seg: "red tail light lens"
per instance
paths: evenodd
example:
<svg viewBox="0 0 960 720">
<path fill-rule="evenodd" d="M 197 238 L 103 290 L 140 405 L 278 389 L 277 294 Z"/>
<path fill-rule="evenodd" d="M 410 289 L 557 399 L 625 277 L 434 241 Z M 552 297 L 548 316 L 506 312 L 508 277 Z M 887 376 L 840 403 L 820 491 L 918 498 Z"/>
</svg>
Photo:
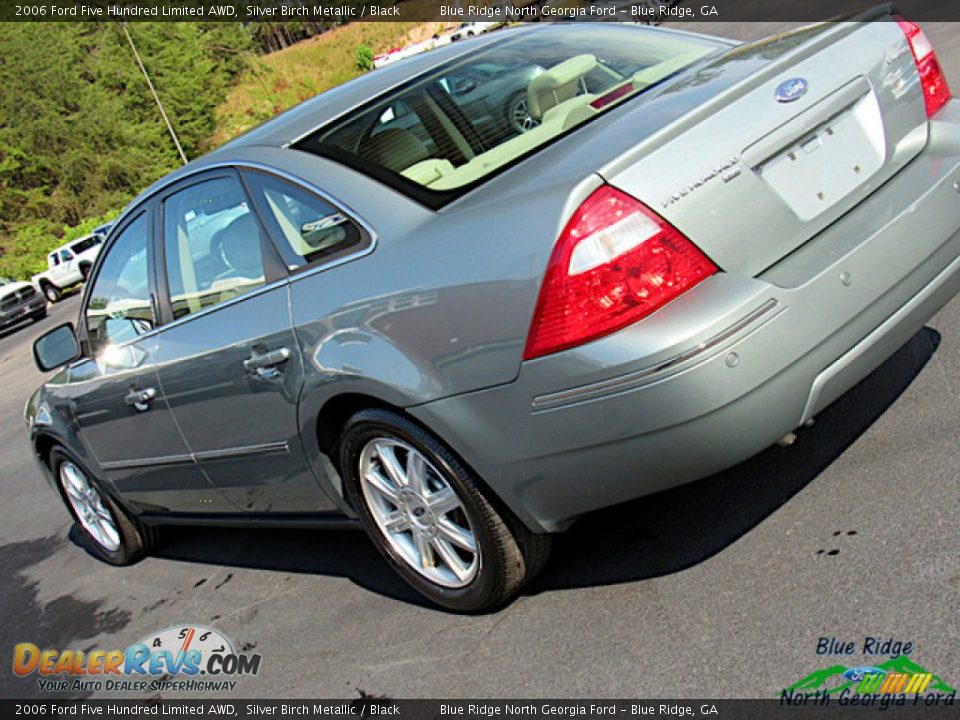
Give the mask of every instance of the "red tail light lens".
<svg viewBox="0 0 960 720">
<path fill-rule="evenodd" d="M 609 186 L 603 186 L 589 196 L 574 214 L 560 235 L 549 263 L 533 320 L 524 355 L 527 360 L 579 345 L 618 330 L 643 318 L 716 272 L 717 268 L 682 234 L 635 199 Z"/>
<path fill-rule="evenodd" d="M 899 26 L 906 36 L 916 63 L 919 73 L 928 117 L 931 117 L 949 101 L 951 93 L 935 52 L 931 44 L 920 27 L 916 24 L 898 16 L 894 16 Z"/>
</svg>

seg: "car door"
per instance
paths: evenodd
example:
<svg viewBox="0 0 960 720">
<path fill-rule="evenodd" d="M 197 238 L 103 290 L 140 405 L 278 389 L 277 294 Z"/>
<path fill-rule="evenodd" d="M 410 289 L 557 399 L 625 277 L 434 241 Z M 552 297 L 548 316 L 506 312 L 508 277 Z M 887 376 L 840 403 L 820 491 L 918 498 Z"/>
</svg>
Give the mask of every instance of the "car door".
<svg viewBox="0 0 960 720">
<path fill-rule="evenodd" d="M 305 458 L 298 431 L 297 408 L 304 372 L 290 320 L 289 291 L 285 270 L 253 210 L 238 174 L 230 168 L 193 177 L 171 189 L 161 200 L 162 302 L 169 324 L 159 336 L 158 363 L 160 383 L 175 418 L 197 460 L 217 488 L 245 512 L 317 512 L 334 508 L 328 496 L 321 490 Z"/>
<path fill-rule="evenodd" d="M 85 358 L 71 368 L 68 391 L 80 435 L 106 477 L 126 499 L 149 511 L 200 512 L 220 511 L 232 506 L 218 493 L 195 462 L 160 391 L 156 369 L 157 345 L 152 242 L 152 214 L 149 208 L 132 216 L 110 245 L 83 300 L 79 331 Z"/>
<path fill-rule="evenodd" d="M 64 248 L 59 251 L 59 263 L 55 271 L 56 275 L 56 281 L 59 285 L 70 284 L 72 278 L 71 277 L 75 272 L 73 260 L 74 256 L 69 250 Z"/>
</svg>

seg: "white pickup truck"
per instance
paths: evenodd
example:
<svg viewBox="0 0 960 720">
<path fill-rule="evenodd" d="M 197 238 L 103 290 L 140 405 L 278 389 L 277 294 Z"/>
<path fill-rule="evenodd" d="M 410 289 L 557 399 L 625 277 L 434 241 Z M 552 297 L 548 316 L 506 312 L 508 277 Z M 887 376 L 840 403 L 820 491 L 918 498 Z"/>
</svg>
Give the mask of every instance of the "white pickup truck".
<svg viewBox="0 0 960 720">
<path fill-rule="evenodd" d="M 84 281 L 88 274 L 102 246 L 103 235 L 95 233 L 74 240 L 48 253 L 47 257 L 48 269 L 32 277 L 31 281 L 42 292 L 49 302 L 55 303 L 60 300 L 64 291 Z"/>
</svg>

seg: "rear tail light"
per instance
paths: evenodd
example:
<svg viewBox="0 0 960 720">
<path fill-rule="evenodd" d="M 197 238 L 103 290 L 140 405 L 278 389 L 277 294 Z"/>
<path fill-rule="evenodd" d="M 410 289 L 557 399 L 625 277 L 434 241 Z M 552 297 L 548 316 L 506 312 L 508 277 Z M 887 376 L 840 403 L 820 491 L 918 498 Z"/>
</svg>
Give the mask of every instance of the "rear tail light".
<svg viewBox="0 0 960 720">
<path fill-rule="evenodd" d="M 523 358 L 528 360 L 582 344 L 620 329 L 643 318 L 716 272 L 717 268 L 682 234 L 635 199 L 609 186 L 603 186 L 590 195 L 576 211 L 560 235 L 548 265 Z"/>
<path fill-rule="evenodd" d="M 919 74 L 923 91 L 927 114 L 930 118 L 950 100 L 951 93 L 935 52 L 932 46 L 922 29 L 918 25 L 899 16 L 894 16 L 900 28 L 904 32 L 915 60 Z"/>
</svg>

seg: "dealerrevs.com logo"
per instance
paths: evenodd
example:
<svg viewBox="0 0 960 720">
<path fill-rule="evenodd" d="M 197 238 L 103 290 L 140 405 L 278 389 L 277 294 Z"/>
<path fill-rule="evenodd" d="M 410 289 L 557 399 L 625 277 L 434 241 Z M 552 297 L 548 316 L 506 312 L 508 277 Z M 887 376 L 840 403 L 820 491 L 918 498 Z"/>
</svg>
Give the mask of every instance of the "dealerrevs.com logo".
<svg viewBox="0 0 960 720">
<path fill-rule="evenodd" d="M 36 644 L 26 642 L 15 645 L 13 657 L 14 675 L 25 678 L 37 676 L 39 690 L 46 692 L 106 691 L 149 692 L 168 690 L 183 691 L 231 691 L 235 689 L 238 677 L 258 675 L 261 664 L 261 654 L 237 653 L 231 640 L 216 630 L 203 626 L 184 624 L 153 633 L 123 650 L 115 649 L 108 650 L 42 649 Z"/>
</svg>

